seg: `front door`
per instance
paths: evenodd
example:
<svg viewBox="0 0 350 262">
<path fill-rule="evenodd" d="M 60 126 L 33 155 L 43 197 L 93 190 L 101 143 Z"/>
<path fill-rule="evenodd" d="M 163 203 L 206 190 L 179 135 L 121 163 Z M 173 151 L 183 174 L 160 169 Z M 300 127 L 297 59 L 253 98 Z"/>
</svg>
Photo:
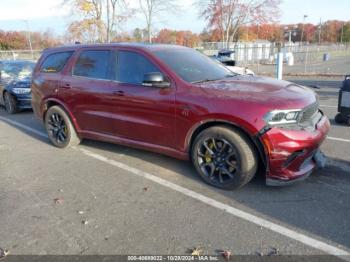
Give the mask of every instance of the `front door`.
<svg viewBox="0 0 350 262">
<path fill-rule="evenodd" d="M 162 88 L 143 86 L 142 84 L 145 73 L 160 72 L 157 66 L 142 54 L 132 51 L 118 51 L 116 54 L 117 65 L 116 80 L 113 85 L 118 90 L 115 95 L 117 102 L 116 112 L 117 120 L 115 123 L 115 132 L 120 136 L 129 139 L 161 146 L 173 147 L 175 132 L 175 96 L 176 88 L 173 84 L 170 88 Z"/>
</svg>

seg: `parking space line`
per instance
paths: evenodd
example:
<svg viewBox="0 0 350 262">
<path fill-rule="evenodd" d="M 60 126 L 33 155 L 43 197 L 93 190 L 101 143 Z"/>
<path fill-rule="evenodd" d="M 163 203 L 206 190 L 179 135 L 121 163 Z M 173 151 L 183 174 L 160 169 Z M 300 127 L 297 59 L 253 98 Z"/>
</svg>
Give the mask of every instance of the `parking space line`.
<svg viewBox="0 0 350 262">
<path fill-rule="evenodd" d="M 9 123 L 13 125 L 21 128 L 22 129 L 26 130 L 35 134 L 39 136 L 44 138 L 48 138 L 47 134 L 39 131 L 33 128 L 27 126 L 15 121 L 8 119 L 4 117 L 0 116 L 0 119 L 5 122 Z"/>
<path fill-rule="evenodd" d="M 75 147 L 75 149 L 86 155 L 108 164 L 124 170 L 136 175 L 152 181 L 163 186 L 178 192 L 182 194 L 228 213 L 234 216 L 255 224 L 300 242 L 308 246 L 322 251 L 329 254 L 340 257 L 342 259 L 350 261 L 350 253 L 335 246 L 333 246 L 303 234 L 272 222 L 265 219 L 241 210 L 215 200 L 206 196 L 163 179 L 120 162 L 82 148 Z"/>
<path fill-rule="evenodd" d="M 326 105 L 318 105 L 321 107 L 325 107 L 334 108 L 338 108 L 338 106 Z"/>
<path fill-rule="evenodd" d="M 146 172 L 140 170 L 104 156 L 79 147 L 74 147 L 74 149 L 88 156 L 108 164 L 124 170 L 130 173 L 152 181 L 163 186 L 206 204 L 249 222 L 265 228 L 289 238 L 295 240 L 308 246 L 338 257 L 346 261 L 350 261 L 350 253 L 345 250 L 308 236 L 257 216 L 220 202 L 201 194 L 168 181 Z M 0 119 L 4 121 L 40 136 L 47 138 L 46 134 L 17 122 L 0 116 Z"/>
<path fill-rule="evenodd" d="M 350 143 L 350 140 L 348 139 L 339 138 L 335 137 L 331 137 L 327 136 L 328 141 L 329 140 L 332 140 L 337 141 L 346 142 Z"/>
</svg>

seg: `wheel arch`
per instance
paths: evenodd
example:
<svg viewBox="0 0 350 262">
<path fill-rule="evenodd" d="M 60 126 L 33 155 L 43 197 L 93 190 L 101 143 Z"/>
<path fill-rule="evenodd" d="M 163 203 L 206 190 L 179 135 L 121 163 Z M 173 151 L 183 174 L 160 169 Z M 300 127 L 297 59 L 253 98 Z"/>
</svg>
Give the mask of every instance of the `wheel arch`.
<svg viewBox="0 0 350 262">
<path fill-rule="evenodd" d="M 46 114 L 49 108 L 53 106 L 58 106 L 62 107 L 65 112 L 66 112 L 72 123 L 76 131 L 79 132 L 80 130 L 79 126 L 75 118 L 71 112 L 67 107 L 65 104 L 58 100 L 53 98 L 49 99 L 47 99 L 42 105 L 42 120 L 45 121 Z"/>
<path fill-rule="evenodd" d="M 192 130 L 186 140 L 187 149 L 187 153 L 188 151 L 190 156 L 191 154 L 192 147 L 195 139 L 200 133 L 206 129 L 207 129 L 214 126 L 223 126 L 235 129 L 241 132 L 252 144 L 257 153 L 259 158 L 259 162 L 262 163 L 265 170 L 268 170 L 268 164 L 267 155 L 263 143 L 258 135 L 257 136 L 253 136 L 243 127 L 233 122 L 225 120 L 218 120 L 214 119 L 212 120 L 208 120 L 199 124 L 196 125 Z"/>
<path fill-rule="evenodd" d="M 8 90 L 8 88 L 5 88 L 2 90 L 1 97 L 3 100 L 4 101 L 5 92 L 6 93 L 8 93 L 12 95 L 14 94 L 10 92 L 12 91 Z"/>
</svg>

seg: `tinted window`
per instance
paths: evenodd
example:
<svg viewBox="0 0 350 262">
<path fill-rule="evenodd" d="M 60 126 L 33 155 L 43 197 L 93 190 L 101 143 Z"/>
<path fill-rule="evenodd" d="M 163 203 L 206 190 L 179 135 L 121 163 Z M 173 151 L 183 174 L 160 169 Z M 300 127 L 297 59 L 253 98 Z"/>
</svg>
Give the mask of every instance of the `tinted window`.
<svg viewBox="0 0 350 262">
<path fill-rule="evenodd" d="M 55 53 L 48 56 L 44 61 L 42 65 L 40 70 L 41 72 L 50 73 L 55 73 L 61 71 L 71 56 L 73 52 L 71 51 L 67 52 L 65 52 Z"/>
<path fill-rule="evenodd" d="M 215 80 L 222 79 L 226 77 L 230 77 L 234 75 L 234 74 L 221 64 L 200 53 L 197 51 L 190 49 L 180 48 L 182 49 L 174 49 L 160 50 L 154 51 L 155 55 L 166 64 L 179 76 L 184 80 L 188 82 L 197 82 L 209 80 Z"/>
<path fill-rule="evenodd" d="M 142 55 L 134 52 L 122 51 L 118 51 L 118 61 L 117 80 L 124 83 L 142 84 L 144 77 L 146 73 L 156 72 L 160 72 L 158 68 L 155 65 Z"/>
<path fill-rule="evenodd" d="M 110 60 L 110 56 L 111 52 L 109 51 L 95 50 L 97 51 L 82 51 L 75 65 L 73 72 L 74 75 L 98 79 L 110 79 L 109 68 Z"/>
</svg>

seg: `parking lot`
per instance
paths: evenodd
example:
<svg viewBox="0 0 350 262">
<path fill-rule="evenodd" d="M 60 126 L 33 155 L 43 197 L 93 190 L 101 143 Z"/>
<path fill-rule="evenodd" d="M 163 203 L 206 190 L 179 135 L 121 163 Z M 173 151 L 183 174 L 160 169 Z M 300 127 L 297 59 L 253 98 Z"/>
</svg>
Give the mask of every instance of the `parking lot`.
<svg viewBox="0 0 350 262">
<path fill-rule="evenodd" d="M 206 185 L 197 176 L 190 163 L 173 159 L 162 155 L 101 142 L 85 141 L 76 148 L 64 150 L 57 149 L 49 143 L 42 123 L 29 111 L 9 116 L 2 107 L 0 111 L 0 223 L 0 247 L 15 255 L 64 254 L 68 255 L 89 254 L 191 254 L 193 248 L 201 249 L 203 254 L 218 254 L 218 250 L 228 250 L 237 255 L 336 255 L 350 259 L 350 127 L 336 124 L 333 119 L 337 111 L 337 97 L 341 79 L 293 79 L 293 81 L 310 86 L 319 87 L 314 89 L 320 96 L 321 109 L 329 116 L 332 126 L 329 136 L 321 148 L 327 157 L 327 164 L 324 169 L 315 171 L 312 176 L 302 183 L 289 187 L 275 188 L 265 186 L 263 176 L 258 176 L 250 183 L 237 191 L 224 191 Z"/>
</svg>

